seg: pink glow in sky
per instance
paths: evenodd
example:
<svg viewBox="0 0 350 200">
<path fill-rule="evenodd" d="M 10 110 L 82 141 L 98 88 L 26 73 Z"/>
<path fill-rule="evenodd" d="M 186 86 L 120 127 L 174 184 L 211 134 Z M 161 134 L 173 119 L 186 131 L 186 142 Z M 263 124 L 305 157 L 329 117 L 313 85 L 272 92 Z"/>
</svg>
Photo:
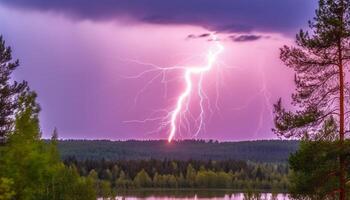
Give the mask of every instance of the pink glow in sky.
<svg viewBox="0 0 350 200">
<path fill-rule="evenodd" d="M 61 138 L 112 139 L 166 139 L 169 133 L 163 131 L 148 133 L 159 126 L 159 122 L 141 123 L 124 123 L 130 120 L 147 118 L 153 111 L 172 106 L 184 86 L 182 80 L 176 80 L 164 86 L 161 78 L 155 79 L 148 87 L 144 87 L 156 74 L 149 74 L 137 79 L 124 78 L 135 75 L 150 68 L 132 61 L 136 60 L 165 67 L 179 64 L 204 62 L 198 55 L 204 54 L 210 45 L 209 38 L 201 35 L 216 30 L 192 23 L 166 23 L 130 22 L 121 17 L 111 20 L 71 17 L 57 11 L 24 8 L 13 6 L 2 5 L 0 0 L 0 31 L 7 43 L 13 47 L 14 57 L 20 60 L 21 66 L 15 74 L 15 78 L 28 80 L 31 88 L 37 91 L 42 108 L 41 123 L 44 137 L 48 137 L 56 126 Z M 199 134 L 197 138 L 225 140 L 247 140 L 276 138 L 271 131 L 273 125 L 271 115 L 272 104 L 280 97 L 288 100 L 293 89 L 293 73 L 279 61 L 279 48 L 285 44 L 293 44 L 293 35 L 306 24 L 308 18 L 304 18 L 305 23 L 298 23 L 298 27 L 287 31 L 259 28 L 247 31 L 228 31 L 217 32 L 217 36 L 225 47 L 225 51 L 220 56 L 220 60 L 225 66 L 211 76 L 205 84 L 206 93 L 217 99 L 218 108 L 206 121 L 206 131 Z M 189 133 L 184 133 L 178 139 L 194 137 Z"/>
</svg>

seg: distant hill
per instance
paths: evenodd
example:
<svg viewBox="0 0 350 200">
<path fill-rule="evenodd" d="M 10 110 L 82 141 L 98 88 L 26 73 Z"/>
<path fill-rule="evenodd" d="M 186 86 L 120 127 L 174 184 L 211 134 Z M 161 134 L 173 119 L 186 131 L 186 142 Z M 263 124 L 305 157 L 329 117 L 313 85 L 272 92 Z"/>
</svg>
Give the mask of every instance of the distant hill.
<svg viewBox="0 0 350 200">
<path fill-rule="evenodd" d="M 58 147 L 61 155 L 64 159 L 73 156 L 79 160 L 88 159 L 98 160 L 102 159 L 111 160 L 127 160 L 152 159 L 166 159 L 187 160 L 191 159 L 196 160 L 227 160 L 227 159 L 262 162 L 286 162 L 290 153 L 295 152 L 298 147 L 299 141 L 270 140 L 254 141 L 232 142 L 224 142 L 196 140 L 175 141 L 171 143 L 163 140 L 151 141 L 137 141 L 133 140 L 127 141 L 90 140 L 62 140 L 58 142 Z"/>
</svg>

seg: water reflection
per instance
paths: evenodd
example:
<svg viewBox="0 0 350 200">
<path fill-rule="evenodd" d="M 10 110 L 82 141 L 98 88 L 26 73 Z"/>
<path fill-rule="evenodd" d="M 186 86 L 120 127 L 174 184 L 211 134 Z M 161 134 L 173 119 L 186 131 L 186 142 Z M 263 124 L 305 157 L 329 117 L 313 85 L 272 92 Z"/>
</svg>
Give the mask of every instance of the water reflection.
<svg viewBox="0 0 350 200">
<path fill-rule="evenodd" d="M 182 192 L 184 191 L 172 191 L 144 192 L 146 191 L 140 192 L 141 191 L 137 192 L 120 194 L 114 199 L 119 200 L 290 200 L 287 194 L 282 194 L 260 193 L 236 193 L 221 191 L 190 191 Z"/>
</svg>

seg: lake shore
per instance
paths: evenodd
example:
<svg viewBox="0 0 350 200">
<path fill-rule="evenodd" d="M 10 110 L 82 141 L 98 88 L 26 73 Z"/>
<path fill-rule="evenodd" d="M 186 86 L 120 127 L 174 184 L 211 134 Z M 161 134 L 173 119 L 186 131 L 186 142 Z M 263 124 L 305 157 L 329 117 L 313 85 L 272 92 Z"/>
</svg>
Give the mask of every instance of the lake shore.
<svg viewBox="0 0 350 200">
<path fill-rule="evenodd" d="M 240 190 L 229 189 L 221 188 L 223 189 L 203 188 L 138 188 L 140 189 L 118 190 L 116 192 L 117 195 L 127 196 L 140 197 L 155 196 L 159 196 L 161 197 L 165 195 L 168 196 L 177 197 L 181 198 L 182 197 L 191 197 L 195 196 L 204 198 L 205 197 L 223 197 L 228 194 L 287 194 L 287 191 L 276 191 L 276 192 L 264 190 L 249 190 L 244 191 Z"/>
</svg>

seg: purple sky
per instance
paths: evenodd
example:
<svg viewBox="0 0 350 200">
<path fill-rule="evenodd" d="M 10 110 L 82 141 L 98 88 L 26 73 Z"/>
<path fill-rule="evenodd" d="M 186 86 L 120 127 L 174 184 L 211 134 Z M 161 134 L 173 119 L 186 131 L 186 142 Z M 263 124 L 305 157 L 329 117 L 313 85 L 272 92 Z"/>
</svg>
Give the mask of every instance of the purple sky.
<svg viewBox="0 0 350 200">
<path fill-rule="evenodd" d="M 144 120 L 157 110 L 166 109 L 171 110 L 184 85 L 178 74 L 169 74 L 168 80 L 174 80 L 165 85 L 161 77 L 148 84 L 158 73 L 149 73 L 137 79 L 126 78 L 150 69 L 150 67 L 136 62 L 150 63 L 165 67 L 180 64 L 202 64 L 203 60 L 202 56 L 214 43 L 208 41 L 207 33 L 215 32 L 226 50 L 220 57 L 220 65 L 209 75 L 205 79 L 204 89 L 212 104 L 213 112 L 206 111 L 205 130 L 196 137 L 223 140 L 243 140 L 276 138 L 270 130 L 273 126 L 271 113 L 272 105 L 279 97 L 283 97 L 287 103 L 293 88 L 293 73 L 283 65 L 279 59 L 279 49 L 283 44 L 292 45 L 295 33 L 301 28 L 305 28 L 308 20 L 313 17 L 316 1 L 292 0 L 145 0 L 132 1 L 128 0 L 49 0 L 0 0 L 0 31 L 7 43 L 13 47 L 14 57 L 20 59 L 21 65 L 13 78 L 28 80 L 32 89 L 37 90 L 42 108 L 41 123 L 44 137 L 48 137 L 56 126 L 61 138 L 111 139 L 165 139 L 168 134 L 167 129 L 157 132 L 150 133 L 159 127 L 160 121 L 141 123 L 127 123 L 131 120 Z M 192 133 L 182 131 L 175 138 L 194 138 Z"/>
</svg>

